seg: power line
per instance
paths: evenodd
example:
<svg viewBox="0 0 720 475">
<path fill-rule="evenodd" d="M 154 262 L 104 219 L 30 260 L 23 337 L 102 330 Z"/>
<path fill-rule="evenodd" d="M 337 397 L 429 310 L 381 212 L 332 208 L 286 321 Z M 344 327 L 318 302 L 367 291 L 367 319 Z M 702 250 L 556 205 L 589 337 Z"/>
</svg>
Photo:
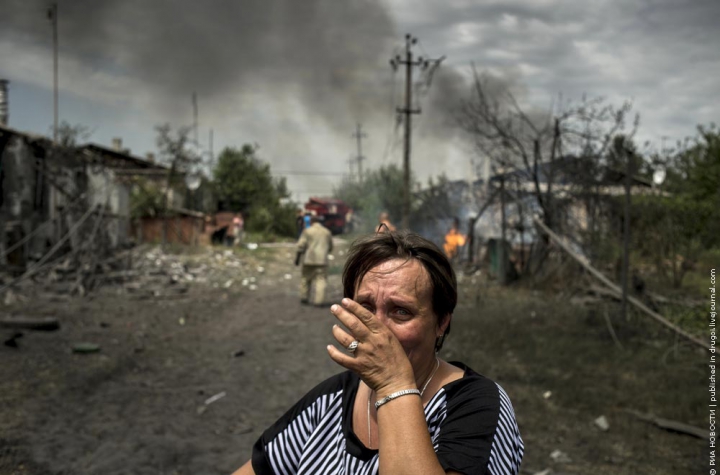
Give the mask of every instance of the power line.
<svg viewBox="0 0 720 475">
<path fill-rule="evenodd" d="M 323 172 L 301 171 L 273 171 L 272 174 L 275 175 L 292 176 L 299 175 L 322 176 L 346 176 L 348 173 L 340 172 Z"/>
</svg>

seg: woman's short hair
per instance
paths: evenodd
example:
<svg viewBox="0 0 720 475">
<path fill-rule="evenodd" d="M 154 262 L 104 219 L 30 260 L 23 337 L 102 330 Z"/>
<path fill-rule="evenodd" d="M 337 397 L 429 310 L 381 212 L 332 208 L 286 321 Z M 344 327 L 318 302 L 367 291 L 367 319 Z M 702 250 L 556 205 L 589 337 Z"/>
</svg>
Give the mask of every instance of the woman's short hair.
<svg viewBox="0 0 720 475">
<path fill-rule="evenodd" d="M 428 273 L 432 289 L 432 308 L 439 321 L 452 314 L 457 303 L 457 284 L 455 272 L 444 253 L 433 243 L 417 234 L 405 231 L 385 231 L 359 238 L 352 244 L 345 265 L 342 278 L 344 297 L 353 298 L 356 290 L 364 277 L 371 269 L 385 262 L 395 259 L 417 260 Z M 450 332 L 449 324 L 442 338 Z M 437 346 L 438 351 L 442 345 L 441 340 Z"/>
</svg>

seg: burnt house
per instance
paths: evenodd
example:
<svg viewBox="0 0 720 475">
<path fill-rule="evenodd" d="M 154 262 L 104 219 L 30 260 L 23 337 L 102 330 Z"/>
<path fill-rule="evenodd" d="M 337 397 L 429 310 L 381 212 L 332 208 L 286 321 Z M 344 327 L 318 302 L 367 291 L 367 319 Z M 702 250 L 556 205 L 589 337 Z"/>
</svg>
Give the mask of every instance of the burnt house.
<svg viewBox="0 0 720 475">
<path fill-rule="evenodd" d="M 130 237 L 130 177 L 144 174 L 155 175 L 168 174 L 165 167 L 133 156 L 124 150 L 116 150 L 93 144 L 77 147 L 60 145 L 45 137 L 0 126 L 0 264 L 10 271 L 21 271 L 30 263 L 40 260 L 53 248 L 59 256 L 63 251 L 78 250 L 89 238 L 94 246 L 107 250 L 124 245 Z"/>
<path fill-rule="evenodd" d="M 540 238 L 532 218 L 540 212 L 539 196 L 544 199 L 551 198 L 557 214 L 555 230 L 567 237 L 576 251 L 584 255 L 579 236 L 586 231 L 615 222 L 621 218 L 613 214 L 612 202 L 625 193 L 625 171 L 606 166 L 596 165 L 591 167 L 581 158 L 568 156 L 557 159 L 552 163 L 538 163 L 537 173 L 531 172 L 523 167 L 499 170 L 483 179 L 450 181 L 446 189 L 450 206 L 461 222 L 461 231 L 473 237 L 474 243 L 472 251 L 468 248 L 463 252 L 474 254 L 482 249 L 479 243 L 502 240 L 503 215 L 505 219 L 505 239 L 511 248 L 526 249 Z M 631 194 L 638 195 L 659 192 L 652 188 L 651 181 L 640 175 L 630 176 Z M 448 216 L 437 220 L 434 232 L 437 237 L 448 230 L 451 221 Z"/>
</svg>

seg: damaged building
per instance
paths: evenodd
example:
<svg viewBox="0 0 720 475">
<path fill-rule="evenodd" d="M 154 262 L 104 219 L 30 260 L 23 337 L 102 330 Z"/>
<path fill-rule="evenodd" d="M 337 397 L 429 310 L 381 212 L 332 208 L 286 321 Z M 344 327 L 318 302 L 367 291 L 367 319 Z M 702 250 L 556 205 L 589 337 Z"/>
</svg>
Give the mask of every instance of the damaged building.
<svg viewBox="0 0 720 475">
<path fill-rule="evenodd" d="M 167 175 L 166 167 L 131 155 L 118 144 L 114 150 L 93 143 L 79 147 L 59 145 L 46 137 L 15 130 L 0 124 L 0 230 L 0 263 L 8 272 L 24 272 L 31 263 L 47 262 L 65 253 L 91 250 L 100 256 L 127 244 L 131 236 L 130 177 L 140 175 Z"/>
<path fill-rule="evenodd" d="M 570 247 L 576 252 L 587 257 L 588 245 L 581 239 L 601 227 L 620 226 L 622 219 L 613 203 L 625 193 L 626 172 L 605 165 L 597 167 L 597 172 L 592 176 L 587 172 L 588 166 L 581 157 L 566 156 L 551 163 L 539 164 L 535 175 L 524 168 L 500 170 L 493 174 L 488 174 L 485 179 L 449 181 L 446 189 L 450 206 L 461 223 L 460 229 L 468 238 L 460 254 L 468 261 L 489 260 L 491 272 L 498 269 L 497 260 L 498 248 L 504 240 L 509 253 L 520 267 L 524 266 L 535 244 L 541 237 L 532 218 L 542 213 L 539 199 L 552 200 L 555 217 L 556 231 L 563 235 Z M 650 180 L 636 174 L 630 177 L 630 194 L 635 195 L 657 193 Z M 445 233 L 449 229 L 453 216 L 446 216 L 438 221 L 441 227 L 434 230 L 436 243 L 441 241 L 440 233 Z"/>
</svg>

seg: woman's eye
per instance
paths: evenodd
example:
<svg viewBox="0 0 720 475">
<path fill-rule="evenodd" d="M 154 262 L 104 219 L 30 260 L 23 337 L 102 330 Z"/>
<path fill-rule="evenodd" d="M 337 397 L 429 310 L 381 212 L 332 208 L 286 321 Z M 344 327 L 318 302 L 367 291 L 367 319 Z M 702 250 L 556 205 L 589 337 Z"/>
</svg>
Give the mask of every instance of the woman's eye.
<svg viewBox="0 0 720 475">
<path fill-rule="evenodd" d="M 374 313 L 374 311 L 372 307 L 368 304 L 362 304 L 362 307 L 371 312 L 372 313 Z"/>
<path fill-rule="evenodd" d="M 399 308 L 395 310 L 395 313 L 400 316 L 410 316 L 411 314 L 409 311 L 403 308 Z"/>
</svg>

